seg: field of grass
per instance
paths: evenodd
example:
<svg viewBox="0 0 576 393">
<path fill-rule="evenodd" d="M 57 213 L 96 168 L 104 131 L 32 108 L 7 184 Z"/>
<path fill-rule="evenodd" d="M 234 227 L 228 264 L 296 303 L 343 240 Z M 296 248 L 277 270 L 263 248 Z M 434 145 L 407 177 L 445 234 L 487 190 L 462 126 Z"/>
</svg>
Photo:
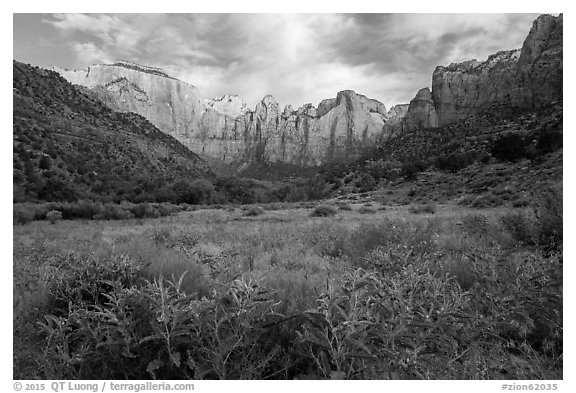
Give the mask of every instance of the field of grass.
<svg viewBox="0 0 576 393">
<path fill-rule="evenodd" d="M 170 217 L 108 221 L 40 221 L 14 226 L 14 379 L 23 379 L 417 379 L 562 379 L 563 349 L 562 288 L 562 212 L 541 209 L 496 207 L 478 210 L 455 205 L 413 206 L 384 206 L 371 199 L 325 201 L 321 214 L 314 214 L 314 205 L 231 207 L 180 212 Z"/>
</svg>

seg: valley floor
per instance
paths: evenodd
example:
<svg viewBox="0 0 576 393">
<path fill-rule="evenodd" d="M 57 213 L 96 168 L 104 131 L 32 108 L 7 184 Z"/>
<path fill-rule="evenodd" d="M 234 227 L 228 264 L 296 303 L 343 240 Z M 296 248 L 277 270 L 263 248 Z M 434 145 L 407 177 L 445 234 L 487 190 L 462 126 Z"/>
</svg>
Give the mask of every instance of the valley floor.
<svg viewBox="0 0 576 393">
<path fill-rule="evenodd" d="M 527 208 L 496 207 L 478 210 L 455 205 L 385 206 L 367 196 L 360 198 L 325 201 L 336 214 L 328 217 L 310 217 L 314 208 L 263 210 L 254 206 L 179 212 L 176 216 L 142 220 L 34 222 L 14 227 L 14 379 L 148 379 L 271 379 L 562 379 L 562 241 L 547 238 L 540 218 Z"/>
</svg>

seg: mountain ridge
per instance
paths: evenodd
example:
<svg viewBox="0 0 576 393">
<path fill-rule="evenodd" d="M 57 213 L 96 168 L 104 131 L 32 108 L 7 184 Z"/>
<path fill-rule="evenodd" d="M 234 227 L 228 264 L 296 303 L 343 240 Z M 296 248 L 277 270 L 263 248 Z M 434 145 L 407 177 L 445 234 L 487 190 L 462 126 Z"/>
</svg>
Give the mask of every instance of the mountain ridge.
<svg viewBox="0 0 576 393">
<path fill-rule="evenodd" d="M 436 67 L 432 75 L 431 88 L 420 89 L 410 103 L 397 105 L 387 111 L 383 103 L 350 90 L 337 91 L 336 97 L 324 99 L 316 105 L 306 104 L 295 110 L 289 104 L 282 109 L 271 95 L 265 96 L 251 111 L 238 95 L 226 95 L 210 99 L 204 98 L 194 86 L 171 77 L 159 68 L 143 66 L 128 62 L 97 66 L 82 79 L 75 71 L 58 71 L 72 83 L 79 84 L 95 90 L 99 96 L 115 110 L 139 112 L 163 131 L 173 136 L 197 154 L 231 163 L 270 162 L 312 167 L 327 162 L 354 159 L 364 146 L 408 130 L 438 127 L 458 121 L 496 104 L 517 106 L 521 108 L 541 106 L 562 99 L 562 54 L 563 14 L 559 16 L 542 15 L 536 19 L 521 49 L 501 50 L 482 61 L 473 60 Z M 130 84 L 111 83 L 125 77 Z"/>
<path fill-rule="evenodd" d="M 71 201 L 87 199 L 119 202 L 123 200 L 138 201 L 163 200 L 162 188 L 178 180 L 211 179 L 215 176 L 203 160 L 176 140 L 155 127 L 142 116 L 134 113 L 115 113 L 101 102 L 92 91 L 84 92 L 76 88 L 55 72 L 13 61 L 13 96 L 14 108 L 13 117 L 14 201 Z"/>
</svg>

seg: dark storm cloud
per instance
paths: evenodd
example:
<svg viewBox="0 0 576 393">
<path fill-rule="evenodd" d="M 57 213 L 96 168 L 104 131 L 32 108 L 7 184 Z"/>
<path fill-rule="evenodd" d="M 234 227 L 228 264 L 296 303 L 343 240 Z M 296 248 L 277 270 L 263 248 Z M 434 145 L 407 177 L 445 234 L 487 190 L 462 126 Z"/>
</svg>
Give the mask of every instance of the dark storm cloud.
<svg viewBox="0 0 576 393">
<path fill-rule="evenodd" d="M 124 59 L 165 68 L 172 75 L 199 87 L 206 97 L 228 93 L 239 94 L 252 106 L 266 94 L 271 93 L 283 104 L 298 106 L 307 102 L 318 103 L 322 98 L 334 97 L 338 90 L 351 89 L 382 101 L 388 106 L 409 101 L 421 87 L 430 86 L 434 67 L 473 58 L 481 60 L 499 50 L 520 47 L 536 15 L 517 14 L 209 14 L 57 14 L 15 16 L 15 56 L 37 59 L 36 64 L 45 65 L 47 59 L 54 64 L 79 68 L 92 64 Z M 66 48 L 70 54 L 62 54 L 61 63 L 55 62 L 46 49 L 50 45 L 56 48 Z M 35 31 L 45 39 L 43 45 L 32 39 Z M 16 24 L 27 24 L 28 36 Z"/>
</svg>

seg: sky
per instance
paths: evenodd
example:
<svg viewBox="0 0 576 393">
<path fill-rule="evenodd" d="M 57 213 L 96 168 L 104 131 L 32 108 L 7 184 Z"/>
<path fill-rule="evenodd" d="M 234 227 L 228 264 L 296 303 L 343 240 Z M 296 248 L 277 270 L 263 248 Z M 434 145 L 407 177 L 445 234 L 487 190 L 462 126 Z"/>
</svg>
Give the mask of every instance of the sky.
<svg viewBox="0 0 576 393">
<path fill-rule="evenodd" d="M 296 108 L 306 103 L 318 104 L 322 99 L 335 97 L 337 92 L 348 89 L 383 102 L 388 109 L 395 104 L 408 103 L 420 88 L 431 87 L 432 74 L 436 66 L 473 59 L 482 60 L 499 50 L 520 48 L 538 14 L 325 14 L 13 14 L 13 59 L 44 67 L 55 65 L 67 68 L 83 69 L 90 65 L 124 60 L 162 68 L 171 76 L 196 86 L 204 97 L 210 98 L 227 94 L 239 94 L 252 109 L 265 95 L 270 94 L 283 106 L 289 104 Z"/>
</svg>

